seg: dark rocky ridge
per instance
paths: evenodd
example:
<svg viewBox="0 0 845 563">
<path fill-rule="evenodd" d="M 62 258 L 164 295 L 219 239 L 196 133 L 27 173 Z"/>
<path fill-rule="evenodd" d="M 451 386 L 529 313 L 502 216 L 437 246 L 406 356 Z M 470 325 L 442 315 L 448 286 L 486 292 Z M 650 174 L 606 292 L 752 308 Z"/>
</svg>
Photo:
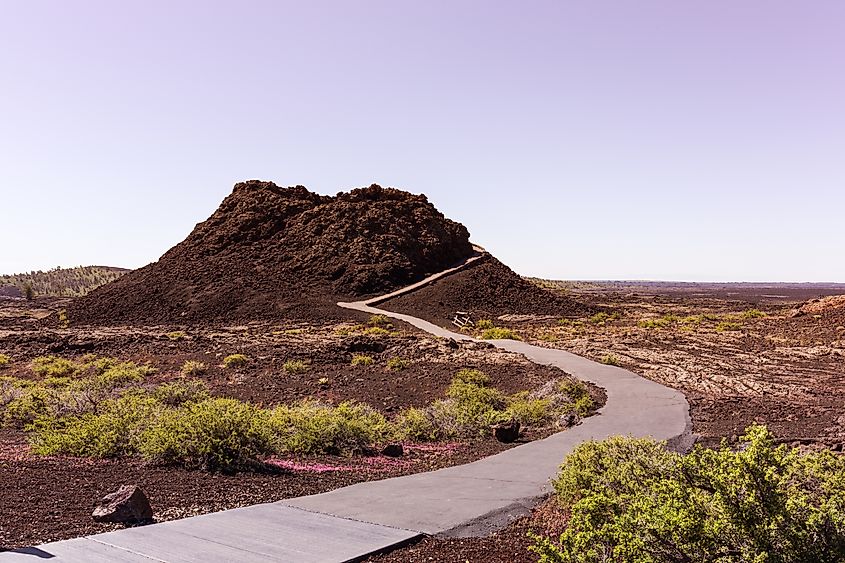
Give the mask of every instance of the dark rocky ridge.
<svg viewBox="0 0 845 563">
<path fill-rule="evenodd" d="M 424 196 L 375 185 L 330 197 L 313 193 L 301 186 L 282 188 L 270 182 L 252 181 L 239 183 L 209 219 L 197 225 L 191 234 L 154 263 L 137 270 L 76 300 L 67 310 L 72 324 L 172 323 L 286 319 L 321 320 L 349 317 L 333 304 L 339 299 L 359 298 L 389 292 L 456 264 L 473 253 L 466 227 L 445 217 Z"/>
</svg>

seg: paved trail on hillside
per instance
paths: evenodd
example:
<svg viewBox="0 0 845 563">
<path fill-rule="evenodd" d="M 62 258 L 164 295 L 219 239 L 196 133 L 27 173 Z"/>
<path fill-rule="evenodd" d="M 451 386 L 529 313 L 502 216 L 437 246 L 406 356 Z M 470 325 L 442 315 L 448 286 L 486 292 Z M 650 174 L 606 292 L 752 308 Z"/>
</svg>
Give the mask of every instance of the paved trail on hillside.
<svg viewBox="0 0 845 563">
<path fill-rule="evenodd" d="M 688 403 L 681 393 L 618 367 L 603 365 L 561 350 L 544 348 L 513 340 L 490 340 L 494 346 L 523 354 L 533 362 L 556 366 L 578 378 L 606 389 L 608 401 L 598 414 L 565 431 L 465 465 L 391 479 L 361 483 L 326 493 L 68 540 L 0 554 L 0 562 L 34 562 L 42 558 L 75 562 L 126 561 L 132 562 L 247 561 L 332 562 L 359 560 L 367 555 L 411 541 L 423 535 L 469 536 L 486 534 L 505 525 L 516 516 L 527 513 L 550 489 L 550 482 L 565 455 L 583 441 L 617 435 L 647 436 L 667 441 L 670 448 L 683 452 L 693 443 Z M 464 340 L 472 339 L 411 316 L 378 309 L 376 304 L 434 282 L 478 259 L 478 255 L 460 265 L 391 294 L 361 302 L 339 303 L 341 307 L 390 317 L 408 323 L 435 336 Z"/>
</svg>

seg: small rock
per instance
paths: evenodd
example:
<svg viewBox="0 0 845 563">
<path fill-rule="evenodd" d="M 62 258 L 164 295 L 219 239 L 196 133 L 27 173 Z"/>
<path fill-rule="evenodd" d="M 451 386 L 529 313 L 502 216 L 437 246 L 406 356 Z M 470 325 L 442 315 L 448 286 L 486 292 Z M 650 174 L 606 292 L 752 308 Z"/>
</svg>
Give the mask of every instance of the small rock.
<svg viewBox="0 0 845 563">
<path fill-rule="evenodd" d="M 404 449 L 402 444 L 396 443 L 392 443 L 385 446 L 382 451 L 382 455 L 396 458 L 404 456 Z"/>
<path fill-rule="evenodd" d="M 560 416 L 558 423 L 562 428 L 568 428 L 576 425 L 580 421 L 580 417 L 576 414 L 571 412 Z"/>
<path fill-rule="evenodd" d="M 516 441 L 519 437 L 520 427 L 520 423 L 515 421 L 496 424 L 491 427 L 495 438 L 502 443 L 510 443 Z"/>
<path fill-rule="evenodd" d="M 446 346 L 451 349 L 456 349 L 460 348 L 460 346 L 458 342 L 453 338 L 449 338 L 446 343 Z"/>
<path fill-rule="evenodd" d="M 105 496 L 95 508 L 92 514 L 93 521 L 100 522 L 130 524 L 135 524 L 152 521 L 153 512 L 147 496 L 137 485 L 123 485 L 116 491 Z"/>
</svg>

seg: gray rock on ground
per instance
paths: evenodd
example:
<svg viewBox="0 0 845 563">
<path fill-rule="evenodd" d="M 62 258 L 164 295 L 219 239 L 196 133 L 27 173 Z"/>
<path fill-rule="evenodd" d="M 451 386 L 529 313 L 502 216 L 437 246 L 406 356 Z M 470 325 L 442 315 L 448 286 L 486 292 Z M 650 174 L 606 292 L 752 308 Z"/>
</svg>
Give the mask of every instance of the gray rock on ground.
<svg viewBox="0 0 845 563">
<path fill-rule="evenodd" d="M 136 485 L 123 485 L 116 491 L 107 495 L 101 500 L 92 513 L 93 520 L 97 522 L 108 523 L 133 524 L 151 522 L 153 518 L 153 511 L 146 494 Z"/>
</svg>

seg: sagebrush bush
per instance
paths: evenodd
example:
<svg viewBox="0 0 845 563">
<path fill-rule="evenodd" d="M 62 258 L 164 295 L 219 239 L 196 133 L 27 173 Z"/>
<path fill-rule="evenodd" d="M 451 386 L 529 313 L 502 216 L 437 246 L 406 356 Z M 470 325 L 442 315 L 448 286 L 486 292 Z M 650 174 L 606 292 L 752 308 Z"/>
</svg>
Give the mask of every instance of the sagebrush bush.
<svg viewBox="0 0 845 563">
<path fill-rule="evenodd" d="M 377 326 L 369 327 L 362 331 L 365 335 L 381 337 L 379 336 L 387 336 L 392 335 L 390 331 L 384 328 Z"/>
<path fill-rule="evenodd" d="M 758 309 L 751 309 L 745 311 L 741 314 L 742 318 L 747 319 L 755 319 L 767 317 L 766 313 Z"/>
<path fill-rule="evenodd" d="M 0 354 L 0 370 L 2 370 L 8 367 L 12 362 L 12 360 L 10 356 L 5 354 Z"/>
<path fill-rule="evenodd" d="M 172 341 L 179 341 L 183 340 L 187 338 L 187 334 L 182 331 L 174 331 L 166 334 L 167 338 Z"/>
<path fill-rule="evenodd" d="M 203 468 L 210 471 L 230 472 L 254 466 L 260 456 L 269 454 L 272 450 L 272 441 L 267 422 L 267 412 L 252 405 L 233 399 L 206 399 L 197 403 L 188 403 L 180 408 L 167 410 L 160 414 L 141 436 L 138 445 L 138 450 L 148 460 L 159 463 L 179 465 L 190 468 Z"/>
<path fill-rule="evenodd" d="M 481 319 L 475 322 L 475 328 L 482 330 L 491 329 L 495 327 L 493 321 L 488 319 Z"/>
<path fill-rule="evenodd" d="M 606 354 L 600 358 L 599 362 L 606 365 L 619 366 L 621 365 L 620 359 L 614 355 L 610 354 Z"/>
<path fill-rule="evenodd" d="M 37 376 L 44 377 L 69 377 L 75 375 L 81 366 L 70 360 L 54 356 L 43 356 L 35 358 L 32 362 L 32 370 Z"/>
<path fill-rule="evenodd" d="M 724 444 L 718 451 L 697 446 L 687 457 L 665 451 L 663 445 L 648 439 L 617 438 L 580 444 L 566 459 L 554 484 L 557 500 L 568 517 L 567 527 L 559 538 L 537 538 L 532 550 L 539 554 L 541 562 L 596 563 L 606 561 L 646 562 L 695 561 L 789 563 L 795 562 L 840 563 L 845 555 L 845 457 L 826 451 L 804 454 L 783 445 L 776 447 L 766 427 L 754 426 L 747 428 L 741 449 L 734 451 Z"/>
<path fill-rule="evenodd" d="M 368 323 L 370 326 L 379 327 L 385 327 L 390 328 L 391 325 L 390 320 L 387 316 L 379 314 L 373 315 L 369 318 Z"/>
<path fill-rule="evenodd" d="M 33 451 L 40 455 L 66 454 L 66 455 L 101 458 L 128 455 L 135 453 L 140 443 L 139 438 L 147 425 L 151 423 L 161 411 L 161 405 L 154 399 L 140 394 L 126 396 L 106 402 L 100 414 L 86 413 L 81 415 L 58 418 L 51 416 L 39 416 L 31 426 L 30 441 Z"/>
<path fill-rule="evenodd" d="M 396 371 L 400 371 L 405 369 L 410 366 L 410 361 L 397 357 L 392 357 L 387 362 L 387 367 L 392 370 Z"/>
<path fill-rule="evenodd" d="M 532 398 L 528 392 L 524 392 L 514 395 L 509 399 L 504 418 L 516 421 L 525 426 L 540 426 L 548 424 L 552 422 L 556 413 L 552 407 L 552 400 L 548 398 Z"/>
<path fill-rule="evenodd" d="M 520 336 L 510 329 L 506 328 L 494 327 L 483 331 L 480 336 L 481 339 L 488 340 L 496 339 L 499 340 L 503 339 L 518 340 L 522 340 Z"/>
<path fill-rule="evenodd" d="M 241 367 L 245 365 L 249 362 L 249 358 L 246 355 L 237 353 L 229 355 L 224 358 L 223 363 L 224 368 L 234 368 Z"/>
<path fill-rule="evenodd" d="M 313 401 L 307 401 L 295 406 L 279 406 L 271 412 L 269 418 L 269 425 L 277 451 L 281 452 L 301 454 L 326 453 L 335 454 L 350 454 L 363 448 L 384 440 L 393 433 L 393 429 L 383 415 L 365 404 L 350 402 L 344 402 L 336 406 L 328 405 Z"/>
<path fill-rule="evenodd" d="M 171 406 L 179 406 L 185 403 L 194 402 L 199 402 L 208 399 L 210 396 L 207 386 L 203 381 L 194 379 L 187 379 L 180 381 L 176 381 L 160 385 L 153 390 L 153 397 L 164 405 Z"/>
<path fill-rule="evenodd" d="M 287 373 L 291 374 L 298 373 L 302 373 L 307 371 L 309 367 L 308 363 L 304 361 L 300 360 L 288 360 L 283 365 L 283 370 Z"/>
<path fill-rule="evenodd" d="M 207 372 L 207 365 L 201 361 L 193 360 L 188 360 L 184 362 L 181 368 L 181 373 L 186 376 L 194 376 L 201 375 Z"/>
<path fill-rule="evenodd" d="M 435 424 L 434 418 L 429 409 L 424 409 L 413 407 L 402 410 L 396 420 L 397 434 L 400 439 L 419 441 L 423 442 L 434 441 L 448 437 L 444 431 Z"/>
<path fill-rule="evenodd" d="M 717 324 L 715 328 L 716 332 L 737 331 L 742 330 L 742 326 L 740 323 L 728 321 L 722 321 Z"/>
<path fill-rule="evenodd" d="M 351 365 L 355 366 L 359 366 L 363 365 L 365 366 L 372 365 L 375 360 L 371 356 L 363 354 L 356 354 L 352 356 Z"/>
</svg>

